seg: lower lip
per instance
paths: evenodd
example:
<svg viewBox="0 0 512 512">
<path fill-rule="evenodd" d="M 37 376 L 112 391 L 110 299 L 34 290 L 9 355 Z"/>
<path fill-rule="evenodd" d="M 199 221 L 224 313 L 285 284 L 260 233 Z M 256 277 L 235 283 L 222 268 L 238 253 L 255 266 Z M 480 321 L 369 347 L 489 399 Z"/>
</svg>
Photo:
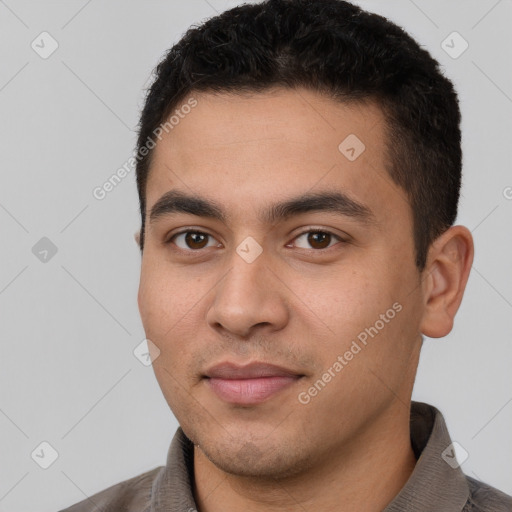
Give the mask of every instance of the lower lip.
<svg viewBox="0 0 512 512">
<path fill-rule="evenodd" d="M 273 377 L 267 377 L 247 379 L 229 379 L 211 378 L 207 379 L 208 384 L 217 395 L 223 400 L 234 404 L 247 405 L 260 403 L 299 380 L 300 377 L 286 376 L 275 376 Z"/>
</svg>

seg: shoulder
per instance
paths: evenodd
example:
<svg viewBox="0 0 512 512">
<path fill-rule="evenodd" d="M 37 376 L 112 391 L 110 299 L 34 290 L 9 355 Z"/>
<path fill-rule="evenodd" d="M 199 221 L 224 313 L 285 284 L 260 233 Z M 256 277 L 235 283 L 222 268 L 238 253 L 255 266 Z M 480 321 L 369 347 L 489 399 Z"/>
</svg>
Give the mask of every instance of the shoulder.
<svg viewBox="0 0 512 512">
<path fill-rule="evenodd" d="M 90 512 L 93 510 L 100 510 L 103 512 L 117 512 L 121 510 L 128 512 L 134 511 L 142 512 L 149 508 L 151 501 L 151 496 L 153 481 L 163 467 L 158 467 L 154 469 L 127 480 L 114 485 L 59 512 Z"/>
<path fill-rule="evenodd" d="M 463 512 L 510 512 L 512 509 L 512 497 L 497 489 L 475 479 L 471 477 L 466 476 L 468 482 L 470 494 L 466 506 L 463 510 Z"/>
</svg>

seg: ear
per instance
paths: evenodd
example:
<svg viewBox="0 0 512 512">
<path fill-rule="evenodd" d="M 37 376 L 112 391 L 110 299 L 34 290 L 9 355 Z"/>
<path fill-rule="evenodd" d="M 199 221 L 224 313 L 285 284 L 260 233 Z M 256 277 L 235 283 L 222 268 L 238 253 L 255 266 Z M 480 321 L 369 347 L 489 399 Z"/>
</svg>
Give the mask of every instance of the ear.
<svg viewBox="0 0 512 512">
<path fill-rule="evenodd" d="M 140 249 L 140 230 L 139 230 L 134 234 L 134 238 L 136 242 Z"/>
<path fill-rule="evenodd" d="M 439 338 L 445 336 L 452 330 L 455 315 L 460 306 L 471 268 L 474 255 L 474 245 L 471 233 L 465 226 L 452 226 L 435 240 L 430 247 L 424 272 L 423 296 L 424 300 L 424 311 L 419 330 L 425 335 L 432 338 Z"/>
</svg>

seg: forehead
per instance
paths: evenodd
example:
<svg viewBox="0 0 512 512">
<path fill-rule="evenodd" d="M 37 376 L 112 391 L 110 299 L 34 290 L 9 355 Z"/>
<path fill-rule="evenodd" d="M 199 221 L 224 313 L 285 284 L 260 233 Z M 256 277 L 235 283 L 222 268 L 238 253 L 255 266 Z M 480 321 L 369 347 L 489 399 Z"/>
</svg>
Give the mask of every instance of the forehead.
<svg viewBox="0 0 512 512">
<path fill-rule="evenodd" d="M 309 90 L 276 88 L 264 92 L 248 94 L 214 93 L 199 93 L 190 95 L 197 104 L 193 109 L 180 110 L 180 105 L 176 105 L 174 123 L 171 129 L 163 133 L 154 150 L 146 191 L 148 212 L 164 193 L 174 190 L 216 199 L 224 205 L 227 212 L 236 215 L 248 214 L 252 209 L 259 212 L 272 196 L 281 198 L 294 197 L 320 189 L 337 190 L 361 203 L 372 205 L 371 209 L 386 215 L 394 205 L 405 212 L 408 206 L 404 191 L 393 183 L 387 172 L 385 129 L 386 125 L 382 111 L 376 103 L 343 103 Z M 184 106 L 190 97 L 182 101 Z"/>
</svg>

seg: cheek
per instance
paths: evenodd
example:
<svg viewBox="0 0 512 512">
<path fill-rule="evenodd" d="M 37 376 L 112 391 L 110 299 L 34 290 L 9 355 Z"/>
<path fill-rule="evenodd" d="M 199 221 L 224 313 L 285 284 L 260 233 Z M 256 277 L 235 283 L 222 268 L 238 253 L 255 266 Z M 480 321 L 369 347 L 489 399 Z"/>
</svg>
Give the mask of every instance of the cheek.
<svg viewBox="0 0 512 512">
<path fill-rule="evenodd" d="M 182 360 L 185 359 L 182 353 L 176 352 L 171 359 L 170 355 L 162 356 L 153 363 L 153 369 L 157 382 L 168 405 L 175 416 L 180 419 L 180 424 L 183 424 L 183 419 L 192 418 L 197 417 L 197 406 L 195 401 L 191 400 L 191 389 L 193 382 L 187 380 L 187 375 L 183 368 Z"/>
<path fill-rule="evenodd" d="M 147 271 L 142 269 L 138 295 L 138 305 L 141 318 L 147 336 L 150 338 L 164 329 L 163 323 L 167 324 L 168 319 L 167 316 L 172 310 L 169 293 L 170 287 L 163 285 L 163 280 L 157 279 L 158 271 Z"/>
<path fill-rule="evenodd" d="M 411 303 L 404 301 L 400 281 L 387 276 L 375 267 L 367 265 L 360 268 L 342 269 L 314 282 L 297 281 L 294 290 L 301 299 L 296 306 L 301 311 L 300 315 L 314 327 L 316 341 L 314 347 L 322 370 L 314 379 L 321 378 L 323 373 L 330 370 L 337 375 L 333 380 L 334 384 L 329 386 L 332 400 L 343 403 L 361 395 L 361 389 L 373 389 L 377 394 L 382 386 L 372 371 L 398 378 L 402 375 L 413 346 L 415 329 L 411 322 Z"/>
<path fill-rule="evenodd" d="M 182 393 L 190 386 L 187 381 L 190 377 L 187 367 L 193 347 L 191 342 L 194 338 L 191 334 L 197 327 L 197 322 L 193 317 L 197 312 L 197 297 L 183 283 L 176 279 L 176 272 L 171 275 L 159 270 L 156 265 L 142 271 L 138 297 L 140 315 L 146 336 L 158 348 L 158 356 L 153 362 L 153 371 L 166 400 L 173 411 L 180 411 L 182 407 L 186 407 L 187 397 Z"/>
<path fill-rule="evenodd" d="M 200 327 L 205 321 L 204 305 L 209 287 L 204 288 L 196 279 L 188 277 L 177 270 L 170 271 L 157 265 L 152 265 L 148 262 L 142 269 L 138 297 L 139 312 L 146 335 L 160 350 L 160 362 L 174 371 L 184 372 L 182 366 L 176 362 L 179 355 L 182 362 L 200 341 L 197 336 Z"/>
<path fill-rule="evenodd" d="M 387 287 L 387 283 L 381 279 L 379 280 L 369 271 L 360 271 L 353 269 L 333 268 L 321 276 L 316 275 L 314 280 L 301 277 L 294 283 L 293 289 L 300 301 L 297 301 L 297 307 L 302 311 L 301 316 L 308 318 L 318 326 L 339 348 L 351 337 L 376 321 L 382 313 L 392 306 L 394 300 Z"/>
<path fill-rule="evenodd" d="M 162 324 L 165 318 L 165 324 L 167 325 L 172 318 L 178 314 L 178 309 L 183 302 L 183 296 L 180 294 L 184 284 L 179 281 L 177 272 L 171 272 L 149 255 L 148 254 L 142 265 L 140 282 L 138 296 L 138 301 L 139 309 L 143 323 L 152 329 L 162 329 L 166 326 Z"/>
</svg>

